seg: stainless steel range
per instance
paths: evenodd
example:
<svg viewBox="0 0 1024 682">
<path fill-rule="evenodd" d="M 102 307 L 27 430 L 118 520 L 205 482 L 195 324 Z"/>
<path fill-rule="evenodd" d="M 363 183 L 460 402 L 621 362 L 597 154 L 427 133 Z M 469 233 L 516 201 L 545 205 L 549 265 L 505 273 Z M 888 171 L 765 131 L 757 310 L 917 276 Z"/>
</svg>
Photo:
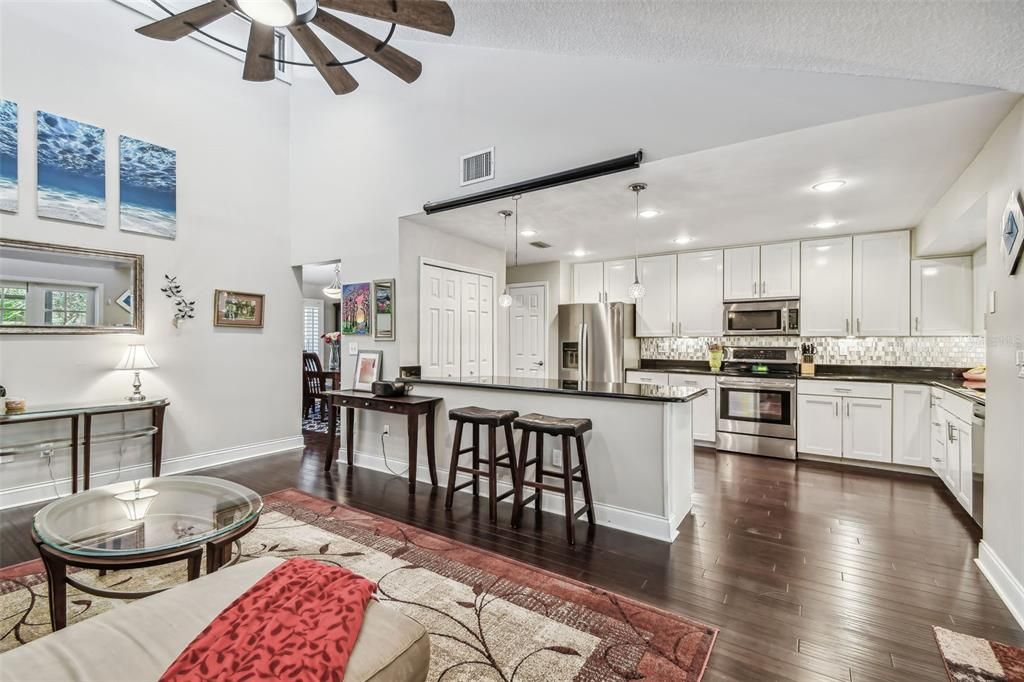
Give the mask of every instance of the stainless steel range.
<svg viewBox="0 0 1024 682">
<path fill-rule="evenodd" d="M 727 347 L 721 375 L 718 379 L 717 448 L 721 450 L 791 459 L 796 459 L 796 404 L 798 349 L 790 347 Z"/>
</svg>

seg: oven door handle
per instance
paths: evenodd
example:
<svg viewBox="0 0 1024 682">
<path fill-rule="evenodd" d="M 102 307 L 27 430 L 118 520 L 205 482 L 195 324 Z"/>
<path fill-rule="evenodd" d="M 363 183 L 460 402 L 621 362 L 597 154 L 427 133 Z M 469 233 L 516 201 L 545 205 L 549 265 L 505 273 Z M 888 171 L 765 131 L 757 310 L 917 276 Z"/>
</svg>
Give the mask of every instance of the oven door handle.
<svg viewBox="0 0 1024 682">
<path fill-rule="evenodd" d="M 719 379 L 718 386 L 729 388 L 779 388 L 792 390 L 796 390 L 796 382 L 780 380 L 767 380 Z"/>
</svg>

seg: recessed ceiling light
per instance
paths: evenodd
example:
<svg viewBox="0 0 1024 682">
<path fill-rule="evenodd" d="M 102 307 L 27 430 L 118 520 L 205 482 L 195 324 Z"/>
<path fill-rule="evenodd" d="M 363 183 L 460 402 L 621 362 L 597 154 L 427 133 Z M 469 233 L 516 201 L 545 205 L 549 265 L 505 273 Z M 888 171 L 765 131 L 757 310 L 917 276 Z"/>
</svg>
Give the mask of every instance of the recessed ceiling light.
<svg viewBox="0 0 1024 682">
<path fill-rule="evenodd" d="M 813 190 L 823 192 L 830 192 L 838 190 L 846 184 L 846 180 L 836 179 L 817 183 L 811 186 Z"/>
<path fill-rule="evenodd" d="M 654 209 L 646 209 L 639 212 L 639 216 L 643 218 L 652 218 L 657 216 L 661 214 L 661 211 Z"/>
<path fill-rule="evenodd" d="M 837 226 L 839 224 L 838 221 L 832 220 L 825 220 L 814 224 L 813 227 L 819 229 L 830 229 Z"/>
<path fill-rule="evenodd" d="M 586 251 L 582 249 L 576 249 L 570 254 L 573 256 L 579 258 L 586 256 L 589 252 Z"/>
<path fill-rule="evenodd" d="M 688 243 L 692 241 L 692 238 L 685 236 L 680 237 L 676 238 L 672 241 L 676 244 L 683 245 Z"/>
<path fill-rule="evenodd" d="M 533 229 L 528 229 L 520 230 L 520 235 L 524 237 L 532 237 L 536 235 L 537 231 Z"/>
</svg>

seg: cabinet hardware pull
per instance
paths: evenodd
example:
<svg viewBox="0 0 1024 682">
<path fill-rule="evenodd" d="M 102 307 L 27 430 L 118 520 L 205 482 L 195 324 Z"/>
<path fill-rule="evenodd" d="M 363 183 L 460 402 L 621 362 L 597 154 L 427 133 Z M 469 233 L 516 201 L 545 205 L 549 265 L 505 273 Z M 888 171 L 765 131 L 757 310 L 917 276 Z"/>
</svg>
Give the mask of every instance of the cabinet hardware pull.
<svg viewBox="0 0 1024 682">
<path fill-rule="evenodd" d="M 758 292 L 757 289 L 757 282 L 755 281 L 756 282 L 752 282 L 752 294 L 756 296 Z"/>
<path fill-rule="evenodd" d="M 861 322 L 860 318 L 857 318 L 856 323 L 856 327 L 858 335 L 859 334 L 861 333 Z"/>
<path fill-rule="evenodd" d="M 834 387 L 833 391 L 840 392 L 850 392 L 853 390 L 849 388 L 838 387 Z"/>
<path fill-rule="evenodd" d="M 763 296 L 765 292 L 766 287 L 765 282 L 766 281 L 762 280 L 761 285 L 761 295 Z"/>
<path fill-rule="evenodd" d="M 846 415 L 849 419 L 850 415 L 850 403 L 847 403 L 846 406 Z"/>
<path fill-rule="evenodd" d="M 920 331 L 920 321 L 919 317 L 915 316 L 915 331 Z"/>
<path fill-rule="evenodd" d="M 850 322 L 849 318 L 845 318 L 845 331 L 848 335 L 850 331 Z"/>
<path fill-rule="evenodd" d="M 839 415 L 839 403 L 837 402 L 838 403 L 834 403 L 835 411 L 835 416 L 838 417 Z"/>
</svg>

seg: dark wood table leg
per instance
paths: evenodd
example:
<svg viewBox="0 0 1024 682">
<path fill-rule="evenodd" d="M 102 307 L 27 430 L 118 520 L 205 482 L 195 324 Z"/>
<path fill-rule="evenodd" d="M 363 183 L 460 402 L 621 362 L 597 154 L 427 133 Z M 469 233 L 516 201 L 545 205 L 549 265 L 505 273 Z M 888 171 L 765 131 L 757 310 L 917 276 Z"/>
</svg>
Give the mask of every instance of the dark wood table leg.
<svg viewBox="0 0 1024 682">
<path fill-rule="evenodd" d="M 211 542 L 206 544 L 206 574 L 214 573 L 230 560 L 233 544 L 233 540 L 227 541 Z"/>
<path fill-rule="evenodd" d="M 91 444 L 92 414 L 83 414 L 84 423 L 83 428 L 83 490 L 90 490 L 91 466 Z M 77 458 L 77 444 L 73 452 L 73 457 Z M 77 435 L 77 426 L 74 429 Z M 75 418 L 76 423 L 78 418 Z"/>
<path fill-rule="evenodd" d="M 419 414 L 412 412 L 407 415 L 408 459 L 409 494 L 415 494 L 416 490 L 417 472 L 418 440 L 418 430 Z"/>
<path fill-rule="evenodd" d="M 354 427 L 355 409 L 351 407 L 346 407 L 346 439 L 347 463 L 350 467 L 354 465 Z"/>
<path fill-rule="evenodd" d="M 331 401 L 328 412 L 328 446 L 324 464 L 324 471 L 329 472 L 333 466 L 336 455 L 336 438 L 338 409 L 336 405 Z"/>
<path fill-rule="evenodd" d="M 187 580 L 190 581 L 198 579 L 200 575 L 201 562 L 202 558 L 202 551 L 201 547 L 197 552 L 189 556 L 187 560 Z"/>
<path fill-rule="evenodd" d="M 52 630 L 57 631 L 64 628 L 67 623 L 67 598 L 66 563 L 58 557 L 50 555 L 40 545 L 40 553 L 46 573 L 49 597 L 49 608 Z"/>
<path fill-rule="evenodd" d="M 426 413 L 426 445 L 430 479 L 432 487 L 437 487 L 438 483 L 435 454 L 435 419 L 436 415 L 434 403 L 431 403 Z"/>
<path fill-rule="evenodd" d="M 71 488 L 73 494 L 78 492 L 78 480 L 79 476 L 78 471 L 79 449 L 78 426 L 79 415 L 72 415 L 70 419 L 71 441 Z"/>
<path fill-rule="evenodd" d="M 164 429 L 164 420 L 165 406 L 159 406 L 152 409 L 152 425 L 157 429 L 152 438 L 152 473 L 153 477 L 159 477 L 162 464 L 162 449 Z"/>
</svg>

